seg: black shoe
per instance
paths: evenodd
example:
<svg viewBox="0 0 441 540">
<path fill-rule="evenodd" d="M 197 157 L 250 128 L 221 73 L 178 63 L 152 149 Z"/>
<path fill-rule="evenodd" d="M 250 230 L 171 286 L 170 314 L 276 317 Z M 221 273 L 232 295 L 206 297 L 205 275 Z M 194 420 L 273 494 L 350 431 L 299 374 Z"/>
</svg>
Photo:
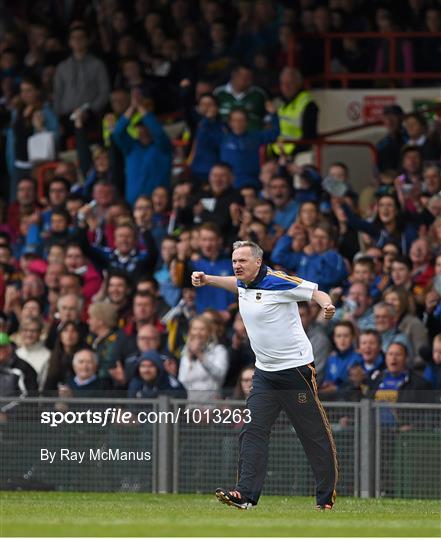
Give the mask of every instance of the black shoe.
<svg viewBox="0 0 441 540">
<path fill-rule="evenodd" d="M 323 511 L 332 510 L 333 505 L 331 504 L 326 504 L 322 505 L 316 505 L 315 508 L 318 511 Z"/>
<path fill-rule="evenodd" d="M 217 488 L 215 492 L 215 496 L 220 502 L 229 506 L 233 506 L 240 509 L 247 510 L 256 505 L 248 499 L 241 496 L 240 492 L 233 490 L 229 490 L 221 488 Z"/>
</svg>

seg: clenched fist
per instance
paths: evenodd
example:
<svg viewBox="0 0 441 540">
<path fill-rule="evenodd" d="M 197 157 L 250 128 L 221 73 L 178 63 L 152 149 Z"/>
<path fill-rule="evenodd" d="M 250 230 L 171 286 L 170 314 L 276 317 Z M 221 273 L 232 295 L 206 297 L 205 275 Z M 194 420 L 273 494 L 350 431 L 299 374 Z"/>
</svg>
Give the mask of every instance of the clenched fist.
<svg viewBox="0 0 441 540">
<path fill-rule="evenodd" d="M 330 319 L 334 316 L 336 309 L 334 305 L 330 304 L 327 304 L 323 306 L 324 319 Z"/>
<path fill-rule="evenodd" d="M 195 287 L 199 287 L 203 286 L 207 284 L 207 277 L 205 273 L 196 271 L 197 272 L 193 272 L 191 277 L 192 285 Z"/>
</svg>

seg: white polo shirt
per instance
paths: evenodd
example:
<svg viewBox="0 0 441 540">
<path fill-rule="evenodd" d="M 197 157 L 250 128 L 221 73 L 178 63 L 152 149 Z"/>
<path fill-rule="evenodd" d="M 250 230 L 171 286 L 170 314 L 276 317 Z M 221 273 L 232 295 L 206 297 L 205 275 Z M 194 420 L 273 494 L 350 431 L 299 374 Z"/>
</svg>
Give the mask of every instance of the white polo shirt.
<svg viewBox="0 0 441 540">
<path fill-rule="evenodd" d="M 256 367 L 265 371 L 277 371 L 301 366 L 310 363 L 314 360 L 311 344 L 305 333 L 300 317 L 297 302 L 302 301 L 310 301 L 314 290 L 318 288 L 317 284 L 273 270 L 263 265 L 255 281 L 247 285 L 238 279 L 239 310 L 246 328 L 251 346 L 256 356 Z"/>
</svg>

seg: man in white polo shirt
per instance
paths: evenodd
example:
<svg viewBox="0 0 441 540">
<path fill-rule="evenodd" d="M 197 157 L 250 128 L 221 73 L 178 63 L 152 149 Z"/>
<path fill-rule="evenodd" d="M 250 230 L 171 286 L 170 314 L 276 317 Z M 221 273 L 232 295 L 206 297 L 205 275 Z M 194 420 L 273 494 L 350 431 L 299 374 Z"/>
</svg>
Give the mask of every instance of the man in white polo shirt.
<svg viewBox="0 0 441 540">
<path fill-rule="evenodd" d="M 247 331 L 251 346 L 256 356 L 256 366 L 251 393 L 247 401 L 251 421 L 243 425 L 239 440 L 238 480 L 234 489 L 217 488 L 216 496 L 223 503 L 243 509 L 250 508 L 258 503 L 266 472 L 270 431 L 282 409 L 287 414 L 304 448 L 315 477 L 317 509 L 322 510 L 332 509 L 336 495 L 335 489 L 338 476 L 338 466 L 336 452 L 331 430 L 326 414 L 318 398 L 312 347 L 305 333 L 300 319 L 297 302 L 315 300 L 323 309 L 325 319 L 333 317 L 335 309 L 328 294 L 317 290 L 317 284 L 272 270 L 262 263 L 263 251 L 256 243 L 238 240 L 233 246 L 232 264 L 235 276 L 224 277 L 207 275 L 202 272 L 192 272 L 192 282 L 195 287 L 209 285 L 223 288 L 239 294 L 239 309 Z"/>
</svg>

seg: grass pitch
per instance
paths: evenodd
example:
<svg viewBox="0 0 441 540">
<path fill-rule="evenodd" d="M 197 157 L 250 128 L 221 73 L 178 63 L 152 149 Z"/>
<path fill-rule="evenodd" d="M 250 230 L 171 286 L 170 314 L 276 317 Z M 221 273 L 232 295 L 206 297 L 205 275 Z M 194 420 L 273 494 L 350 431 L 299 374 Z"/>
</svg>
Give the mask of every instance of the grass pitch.
<svg viewBox="0 0 441 540">
<path fill-rule="evenodd" d="M 11 492 L 0 492 L 0 536 L 242 536 L 415 536 L 441 536 L 441 501 L 338 498 L 334 511 L 318 513 L 313 509 L 314 499 L 304 497 L 262 497 L 258 507 L 248 511 L 243 511 L 220 504 L 213 495 L 167 495 L 124 493 Z"/>
</svg>

